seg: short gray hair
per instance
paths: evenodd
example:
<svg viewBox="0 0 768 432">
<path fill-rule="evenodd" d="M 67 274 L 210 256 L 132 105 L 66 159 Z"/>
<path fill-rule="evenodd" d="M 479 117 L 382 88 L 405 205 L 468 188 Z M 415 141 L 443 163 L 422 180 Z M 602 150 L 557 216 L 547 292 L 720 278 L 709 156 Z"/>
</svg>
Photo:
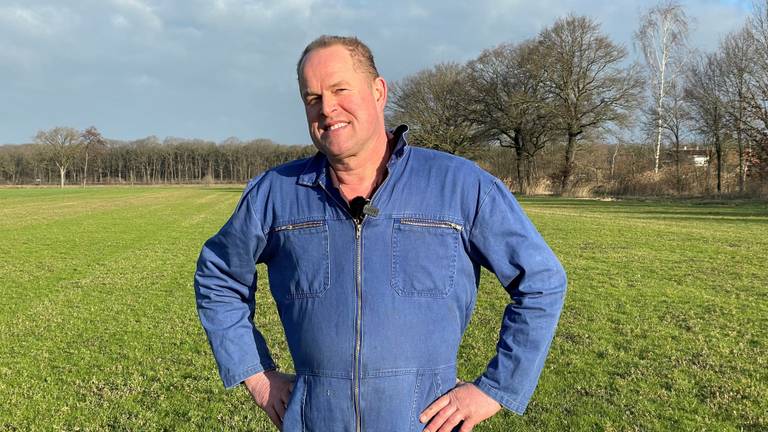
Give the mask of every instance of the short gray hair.
<svg viewBox="0 0 768 432">
<path fill-rule="evenodd" d="M 373 79 L 380 77 L 375 64 L 374 58 L 370 48 L 356 37 L 350 36 L 322 35 L 308 44 L 302 53 L 297 64 L 297 78 L 301 81 L 301 73 L 304 60 L 311 51 L 318 49 L 339 45 L 347 49 L 351 56 L 358 71 L 365 73 Z"/>
</svg>

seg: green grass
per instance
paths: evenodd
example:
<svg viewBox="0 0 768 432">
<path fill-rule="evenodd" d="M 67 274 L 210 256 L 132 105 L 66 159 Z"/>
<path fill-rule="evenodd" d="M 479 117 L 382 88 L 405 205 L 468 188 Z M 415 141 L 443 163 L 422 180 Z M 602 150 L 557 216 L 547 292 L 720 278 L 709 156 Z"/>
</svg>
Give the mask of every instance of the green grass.
<svg viewBox="0 0 768 432">
<path fill-rule="evenodd" d="M 202 243 L 224 223 L 239 197 L 241 188 L 125 188 L 75 189 L 0 189 L 0 404 L 0 430 L 270 430 L 267 418 L 258 411 L 243 389 L 223 390 L 195 311 L 192 283 L 195 261 Z M 475 429 L 479 431 L 602 430 L 768 430 L 768 247 L 768 205 L 761 203 L 608 202 L 560 199 L 524 199 L 523 206 L 562 261 L 570 277 L 566 305 L 542 379 L 524 418 L 503 412 Z M 506 297 L 493 275 L 482 277 L 478 307 L 459 354 L 460 376 L 468 380 L 481 373 L 492 353 Z M 290 368 L 290 360 L 264 279 L 260 282 L 258 325 L 263 328 L 278 363 Z"/>
</svg>

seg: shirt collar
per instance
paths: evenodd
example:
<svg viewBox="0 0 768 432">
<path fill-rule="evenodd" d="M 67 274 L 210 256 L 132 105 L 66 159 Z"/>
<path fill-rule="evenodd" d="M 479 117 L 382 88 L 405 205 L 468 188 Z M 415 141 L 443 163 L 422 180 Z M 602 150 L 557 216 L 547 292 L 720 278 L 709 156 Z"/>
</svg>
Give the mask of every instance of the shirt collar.
<svg viewBox="0 0 768 432">
<path fill-rule="evenodd" d="M 298 184 L 309 186 L 326 185 L 328 161 L 325 155 L 318 151 L 315 155 L 306 162 L 303 172 L 298 178 Z M 387 165 L 389 169 L 404 156 L 408 148 L 407 137 L 407 133 L 409 129 L 407 125 L 403 124 L 390 131 L 392 138 L 390 142 L 394 142 L 394 146 Z"/>
</svg>

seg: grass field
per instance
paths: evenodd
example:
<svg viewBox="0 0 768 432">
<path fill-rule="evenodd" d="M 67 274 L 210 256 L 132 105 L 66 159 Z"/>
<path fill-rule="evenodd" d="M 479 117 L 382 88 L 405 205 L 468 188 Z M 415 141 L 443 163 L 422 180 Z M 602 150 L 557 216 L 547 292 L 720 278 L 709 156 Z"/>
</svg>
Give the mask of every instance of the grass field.
<svg viewBox="0 0 768 432">
<path fill-rule="evenodd" d="M 256 409 L 243 389 L 224 391 L 195 311 L 192 275 L 201 244 L 224 223 L 239 197 L 241 187 L 120 188 L 78 189 L 0 189 L 0 430 L 270 430 L 267 418 Z M 525 417 L 502 413 L 474 430 L 480 431 L 655 430 L 768 431 L 768 206 L 764 203 L 720 204 L 716 203 L 610 202 L 557 199 L 524 199 L 523 206 L 563 262 L 570 279 L 565 308 L 545 371 Z M 460 377 L 471 380 L 482 371 L 493 351 L 506 295 L 494 277 L 483 274 L 477 311 L 460 351 Z M 287 369 L 291 363 L 267 289 L 259 290 L 258 324 L 265 331 L 277 361 Z"/>
</svg>

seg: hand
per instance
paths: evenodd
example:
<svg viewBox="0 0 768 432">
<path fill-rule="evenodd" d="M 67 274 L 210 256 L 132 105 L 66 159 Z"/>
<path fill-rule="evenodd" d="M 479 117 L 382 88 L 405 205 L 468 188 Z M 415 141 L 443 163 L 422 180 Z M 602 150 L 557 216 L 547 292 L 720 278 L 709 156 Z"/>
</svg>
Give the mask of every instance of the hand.
<svg viewBox="0 0 768 432">
<path fill-rule="evenodd" d="M 265 411 L 268 416 L 278 429 L 282 431 L 282 422 L 295 381 L 295 375 L 286 374 L 274 370 L 258 373 L 246 379 L 244 383 L 256 404 Z"/>
<path fill-rule="evenodd" d="M 420 420 L 423 424 L 432 419 L 423 431 L 428 432 L 451 432 L 456 425 L 464 421 L 458 432 L 470 432 L 475 425 L 492 416 L 501 409 L 501 405 L 473 384 L 459 381 L 457 385 L 450 391 L 436 400 L 420 414 Z"/>
</svg>

